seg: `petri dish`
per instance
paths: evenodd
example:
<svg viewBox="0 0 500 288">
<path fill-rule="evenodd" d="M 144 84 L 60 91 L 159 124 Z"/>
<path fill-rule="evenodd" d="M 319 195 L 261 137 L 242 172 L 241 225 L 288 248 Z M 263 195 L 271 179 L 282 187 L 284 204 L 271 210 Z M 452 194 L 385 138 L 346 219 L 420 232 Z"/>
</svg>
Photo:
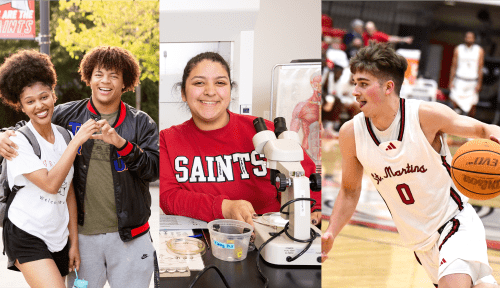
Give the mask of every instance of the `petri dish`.
<svg viewBox="0 0 500 288">
<path fill-rule="evenodd" d="M 168 240 L 166 244 L 167 244 L 168 249 L 177 255 L 194 255 L 198 254 L 203 255 L 206 251 L 206 244 L 202 241 L 198 239 L 189 237 L 183 238 L 173 238 Z"/>
</svg>

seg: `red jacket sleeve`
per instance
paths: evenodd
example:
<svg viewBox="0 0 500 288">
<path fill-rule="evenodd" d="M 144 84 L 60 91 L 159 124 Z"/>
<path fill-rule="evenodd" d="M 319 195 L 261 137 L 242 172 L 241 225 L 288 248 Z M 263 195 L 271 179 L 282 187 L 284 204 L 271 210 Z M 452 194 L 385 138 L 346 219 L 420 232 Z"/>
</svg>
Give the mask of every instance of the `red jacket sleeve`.
<svg viewBox="0 0 500 288">
<path fill-rule="evenodd" d="M 230 199 L 225 195 L 214 196 L 209 194 L 193 192 L 189 190 L 183 189 L 176 179 L 176 174 L 172 165 L 175 160 L 170 158 L 167 140 L 167 131 L 163 129 L 160 133 L 160 206 L 165 214 L 185 216 L 209 222 L 216 219 L 223 219 L 221 206 L 224 199 Z"/>
</svg>

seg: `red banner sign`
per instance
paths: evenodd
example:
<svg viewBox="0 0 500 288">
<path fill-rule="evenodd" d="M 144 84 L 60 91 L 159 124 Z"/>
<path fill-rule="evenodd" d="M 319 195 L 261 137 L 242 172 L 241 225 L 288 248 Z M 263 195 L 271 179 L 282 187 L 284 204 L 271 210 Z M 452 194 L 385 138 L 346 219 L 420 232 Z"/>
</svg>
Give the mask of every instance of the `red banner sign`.
<svg viewBox="0 0 500 288">
<path fill-rule="evenodd" d="M 0 5 L 0 39 L 29 39 L 34 40 L 36 32 L 35 25 L 35 1 L 29 0 L 17 0 L 7 1 L 0 1 L 0 3 L 6 3 Z"/>
</svg>

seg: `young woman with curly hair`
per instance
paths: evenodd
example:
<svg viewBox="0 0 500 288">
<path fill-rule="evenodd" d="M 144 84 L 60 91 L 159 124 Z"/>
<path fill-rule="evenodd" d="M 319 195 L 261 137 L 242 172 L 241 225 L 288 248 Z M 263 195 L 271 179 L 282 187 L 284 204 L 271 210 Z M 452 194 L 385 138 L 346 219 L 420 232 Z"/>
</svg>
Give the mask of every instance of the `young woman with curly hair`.
<svg viewBox="0 0 500 288">
<path fill-rule="evenodd" d="M 64 287 L 64 279 L 70 270 L 79 269 L 80 261 L 76 217 L 76 203 L 72 180 L 73 176 L 73 163 L 78 149 L 99 127 L 96 121 L 91 120 L 84 124 L 68 145 L 59 131 L 51 121 L 56 97 L 53 92 L 57 79 L 56 73 L 48 55 L 29 50 L 22 50 L 8 58 L 0 68 L 0 97 L 4 103 L 19 111 L 24 112 L 30 119 L 27 125 L 39 144 L 41 153 L 40 158 L 36 155 L 28 139 L 16 131 L 17 135 L 9 138 L 19 147 L 17 157 L 7 159 L 7 171 L 9 186 L 13 191 L 15 186 L 22 187 L 10 195 L 10 203 L 3 229 L 3 244 L 9 260 L 8 269 L 21 271 L 30 287 Z"/>
</svg>

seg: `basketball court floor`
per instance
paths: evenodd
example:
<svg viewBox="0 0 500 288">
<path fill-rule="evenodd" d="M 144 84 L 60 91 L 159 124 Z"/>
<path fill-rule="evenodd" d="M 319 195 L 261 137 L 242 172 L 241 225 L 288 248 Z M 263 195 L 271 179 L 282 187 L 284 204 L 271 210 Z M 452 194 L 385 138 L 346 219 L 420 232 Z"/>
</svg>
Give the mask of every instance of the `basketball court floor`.
<svg viewBox="0 0 500 288">
<path fill-rule="evenodd" d="M 434 287 L 423 269 L 416 261 L 412 251 L 402 246 L 389 212 L 385 204 L 368 177 L 364 177 L 360 200 L 350 223 L 344 228 L 336 239 L 334 245 L 322 267 L 322 287 L 346 287 L 357 288 L 363 287 L 386 288 L 417 288 Z M 338 150 L 338 141 L 334 139 L 322 139 L 323 152 L 322 150 L 323 175 L 332 175 L 323 181 L 323 231 L 328 225 L 328 219 L 340 186 L 341 179 L 340 154 Z M 491 200 L 483 201 L 470 200 L 485 225 L 489 259 L 496 280 L 500 282 L 500 222 L 500 196 Z M 463 143 L 463 139 L 450 137 L 448 141 L 452 154 Z"/>
</svg>

